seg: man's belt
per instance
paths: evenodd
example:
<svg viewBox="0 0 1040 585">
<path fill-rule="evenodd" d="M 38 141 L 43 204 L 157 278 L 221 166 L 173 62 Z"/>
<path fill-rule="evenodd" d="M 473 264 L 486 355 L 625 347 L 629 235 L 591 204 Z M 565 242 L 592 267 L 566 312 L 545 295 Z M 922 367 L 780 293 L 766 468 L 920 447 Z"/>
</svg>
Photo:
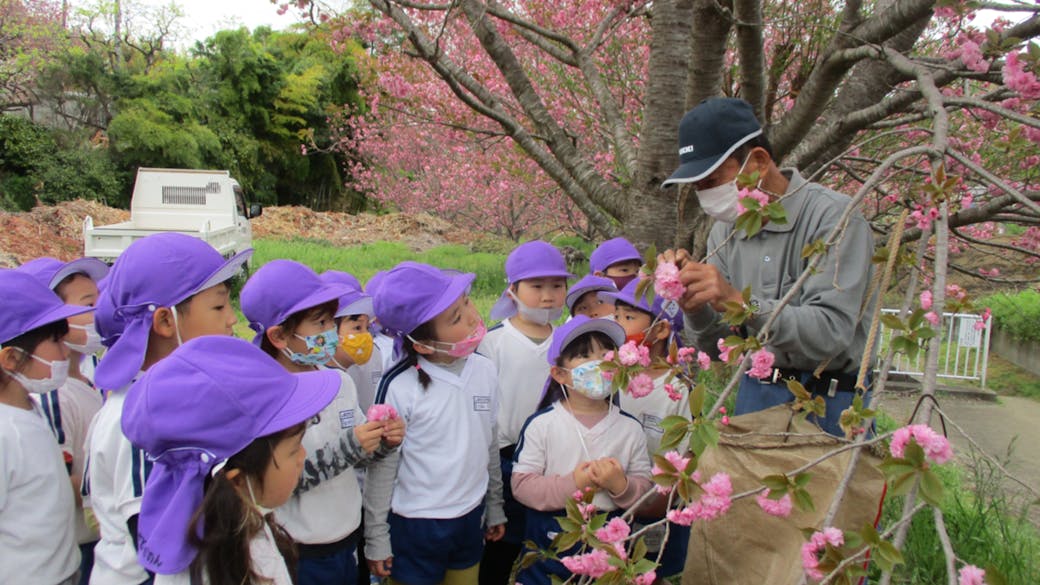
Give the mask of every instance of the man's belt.
<svg viewBox="0 0 1040 585">
<path fill-rule="evenodd" d="M 778 384 L 789 379 L 793 379 L 800 382 L 807 377 L 807 381 L 802 385 L 811 393 L 833 397 L 839 392 L 856 392 L 855 386 L 858 375 L 834 371 L 821 373 L 820 377 L 815 377 L 812 372 L 794 369 L 782 368 L 774 368 L 771 375 L 767 379 L 774 384 Z"/>
</svg>

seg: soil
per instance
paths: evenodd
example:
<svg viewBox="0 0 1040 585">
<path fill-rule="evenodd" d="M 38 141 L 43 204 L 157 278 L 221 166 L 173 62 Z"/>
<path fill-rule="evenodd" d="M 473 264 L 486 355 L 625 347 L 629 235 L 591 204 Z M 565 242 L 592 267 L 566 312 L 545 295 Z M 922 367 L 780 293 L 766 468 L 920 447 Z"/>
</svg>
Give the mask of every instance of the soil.
<svg viewBox="0 0 1040 585">
<path fill-rule="evenodd" d="M 404 243 L 418 252 L 444 244 L 470 244 L 487 237 L 479 232 L 460 229 L 446 221 L 428 214 L 351 214 L 335 212 L 316 212 L 304 207 L 276 207 L 265 208 L 261 217 L 252 220 L 254 238 L 275 239 L 307 238 L 326 241 L 336 246 L 348 246 L 379 241 L 396 241 Z M 107 225 L 129 220 L 129 211 L 108 207 L 93 201 L 73 200 L 52 207 L 40 206 L 29 212 L 0 212 L 0 267 L 13 267 L 37 257 L 48 256 L 69 261 L 82 255 L 82 239 L 83 221 L 89 215 L 97 226 Z"/>
</svg>

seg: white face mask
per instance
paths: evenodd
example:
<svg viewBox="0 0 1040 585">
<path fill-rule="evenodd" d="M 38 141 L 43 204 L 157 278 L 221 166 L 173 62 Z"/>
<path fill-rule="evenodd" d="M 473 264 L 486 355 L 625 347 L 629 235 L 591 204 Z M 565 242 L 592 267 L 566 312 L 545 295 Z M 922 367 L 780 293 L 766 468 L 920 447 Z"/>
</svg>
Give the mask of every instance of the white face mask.
<svg viewBox="0 0 1040 585">
<path fill-rule="evenodd" d="M 59 360 L 49 361 L 32 354 L 30 354 L 30 358 L 48 366 L 51 372 L 49 377 L 40 379 L 29 378 L 18 372 L 9 372 L 10 376 L 21 384 L 26 391 L 37 394 L 45 394 L 64 385 L 68 378 L 69 360 Z"/>
<path fill-rule="evenodd" d="M 563 311 L 563 307 L 553 308 L 534 308 L 526 305 L 510 290 L 509 294 L 514 300 L 517 306 L 517 312 L 525 319 L 533 323 L 540 325 L 546 325 L 559 319 L 562 315 Z"/>
<path fill-rule="evenodd" d="M 71 350 L 84 355 L 89 355 L 101 351 L 104 347 L 102 343 L 100 334 L 97 331 L 95 324 L 93 322 L 87 325 L 83 325 L 69 324 L 70 329 L 83 330 L 86 335 L 86 340 L 83 345 L 75 344 L 66 340 L 65 345 Z"/>
<path fill-rule="evenodd" d="M 734 223 L 738 217 L 738 204 L 739 190 L 737 186 L 737 177 L 743 172 L 750 155 L 747 156 L 742 164 L 737 174 L 732 181 L 707 189 L 697 189 L 696 193 L 701 206 L 705 213 L 716 220 L 729 223 Z"/>
</svg>

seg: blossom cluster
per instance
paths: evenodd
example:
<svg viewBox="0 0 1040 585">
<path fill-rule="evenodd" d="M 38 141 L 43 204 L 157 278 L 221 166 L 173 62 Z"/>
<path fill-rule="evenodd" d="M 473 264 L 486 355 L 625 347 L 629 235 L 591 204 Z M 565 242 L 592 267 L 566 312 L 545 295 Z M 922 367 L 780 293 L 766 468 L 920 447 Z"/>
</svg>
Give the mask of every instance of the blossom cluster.
<svg viewBox="0 0 1040 585">
<path fill-rule="evenodd" d="M 657 267 L 654 274 L 654 288 L 656 295 L 666 300 L 673 301 L 677 301 L 682 297 L 685 287 L 679 278 L 679 272 L 678 268 L 674 263 L 668 262 L 660 262 Z"/>
<path fill-rule="evenodd" d="M 779 499 L 770 499 L 769 496 L 771 490 L 767 489 L 756 496 L 756 502 L 763 511 L 770 515 L 778 517 L 788 517 L 792 511 L 793 505 L 792 499 L 790 493 L 786 493 Z"/>
<path fill-rule="evenodd" d="M 952 448 L 947 438 L 935 432 L 931 427 L 921 424 L 902 427 L 894 432 L 890 446 L 890 452 L 893 457 L 900 458 L 904 457 L 907 444 L 912 438 L 923 450 L 928 458 L 939 464 L 947 463 L 952 457 Z"/>
<path fill-rule="evenodd" d="M 809 541 L 803 544 L 801 551 L 803 568 L 808 576 L 813 579 L 819 581 L 825 576 L 819 568 L 819 553 L 824 551 L 827 545 L 834 547 L 840 547 L 844 545 L 844 535 L 841 530 L 833 527 L 828 527 L 821 531 L 814 532 Z"/>
<path fill-rule="evenodd" d="M 394 420 L 400 417 L 393 406 L 388 404 L 372 404 L 369 408 L 366 414 L 367 420 L 372 421 L 383 421 Z"/>
<path fill-rule="evenodd" d="M 711 520 L 719 517 L 729 509 L 732 503 L 731 498 L 733 490 L 730 478 L 728 474 L 722 472 L 714 474 L 708 482 L 700 485 L 704 493 L 698 501 L 689 503 L 685 508 L 670 510 L 667 514 L 667 520 L 679 525 L 688 526 L 697 519 Z"/>
</svg>

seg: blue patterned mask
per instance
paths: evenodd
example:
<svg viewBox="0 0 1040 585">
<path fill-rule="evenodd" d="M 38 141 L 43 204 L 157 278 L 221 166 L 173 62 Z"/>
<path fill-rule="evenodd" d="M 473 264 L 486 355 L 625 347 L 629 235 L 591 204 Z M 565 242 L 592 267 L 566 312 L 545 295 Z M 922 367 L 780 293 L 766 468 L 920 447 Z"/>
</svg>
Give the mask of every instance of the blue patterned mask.
<svg viewBox="0 0 1040 585">
<path fill-rule="evenodd" d="M 334 327 L 320 333 L 306 336 L 293 335 L 306 343 L 307 353 L 294 352 L 285 347 L 282 351 L 284 355 L 296 364 L 308 366 L 318 366 L 327 363 L 334 357 L 339 341 L 338 330 Z"/>
<path fill-rule="evenodd" d="M 601 366 L 602 360 L 595 360 L 581 364 L 570 370 L 572 377 L 572 389 L 591 399 L 604 399 L 610 396 L 612 392 L 612 384 L 603 378 Z"/>
</svg>

